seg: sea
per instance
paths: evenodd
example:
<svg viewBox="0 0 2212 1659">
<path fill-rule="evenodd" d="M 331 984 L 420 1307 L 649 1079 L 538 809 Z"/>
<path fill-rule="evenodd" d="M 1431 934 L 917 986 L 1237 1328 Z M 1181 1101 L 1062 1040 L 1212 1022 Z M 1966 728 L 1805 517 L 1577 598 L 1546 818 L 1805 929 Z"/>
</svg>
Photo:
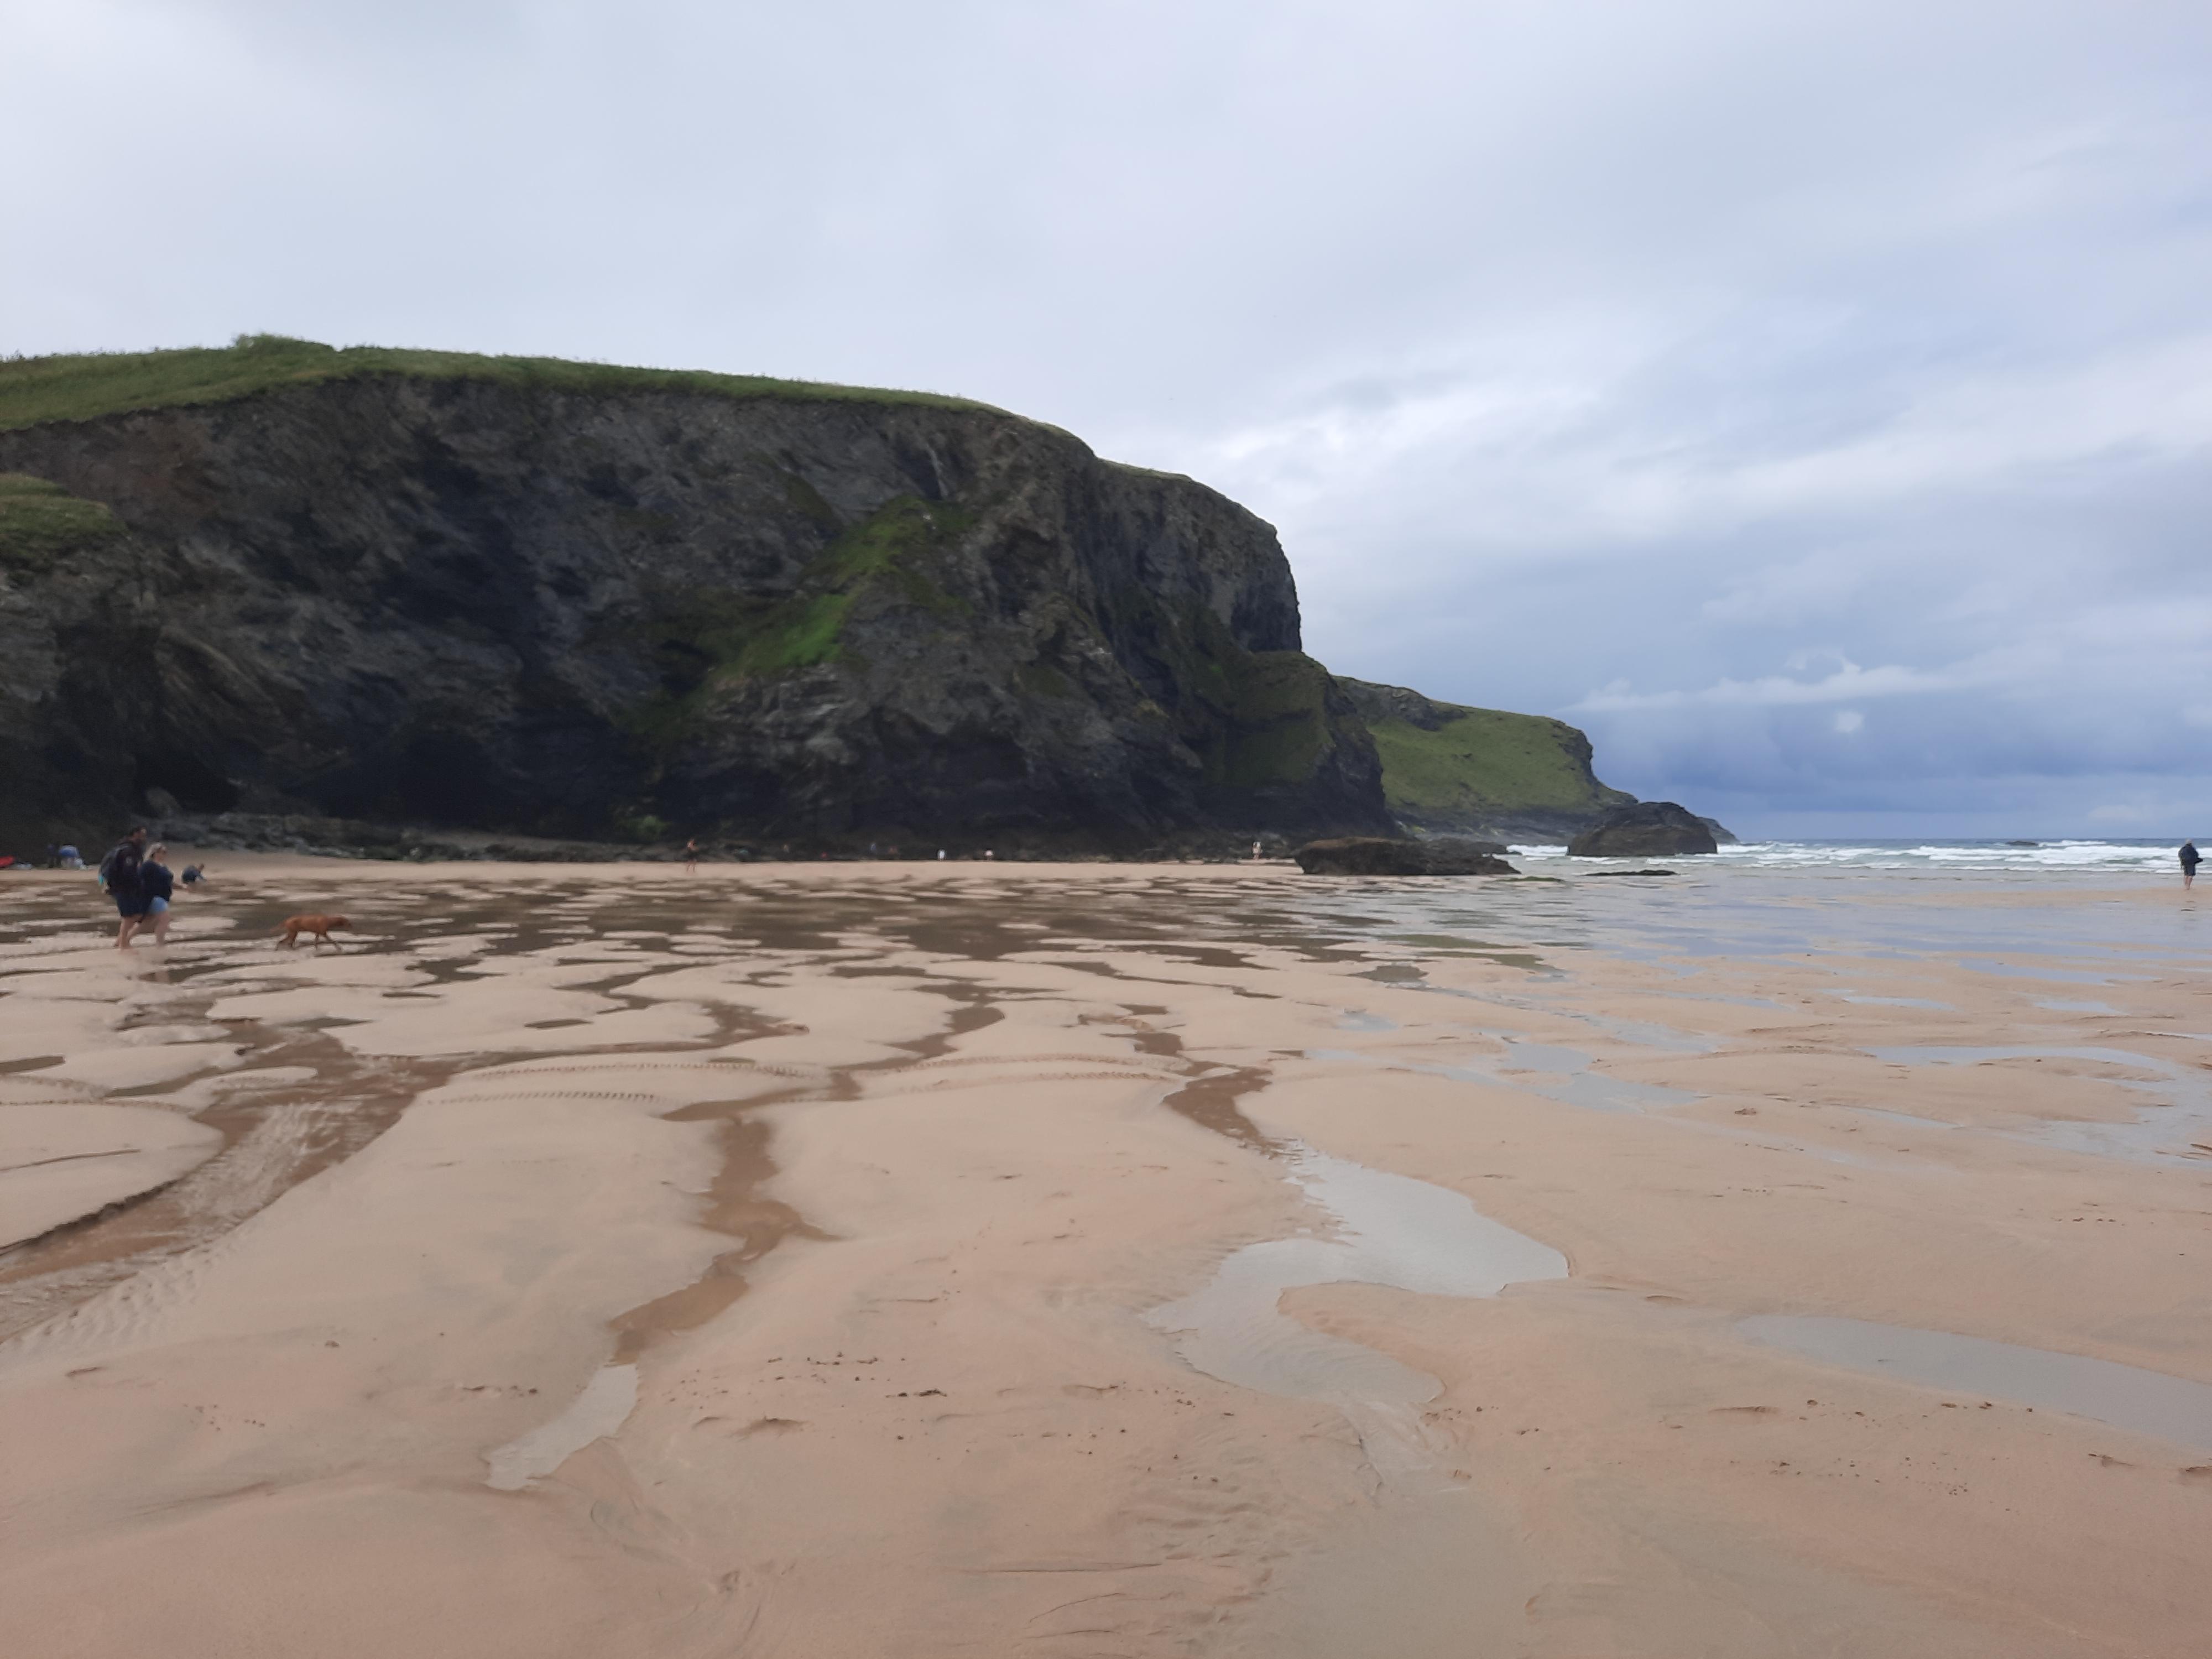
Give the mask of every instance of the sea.
<svg viewBox="0 0 2212 1659">
<path fill-rule="evenodd" d="M 1477 878 L 1313 884 L 1298 906 L 1310 924 L 1371 949 L 1482 956 L 1544 977 L 1564 973 L 1580 951 L 1671 965 L 1672 973 L 1718 959 L 1915 959 L 2051 984 L 2091 986 L 2178 973 L 2195 985 L 2212 979 L 2212 868 L 2203 889 L 2184 893 L 2173 841 L 2065 838 L 2022 844 L 2003 839 L 1864 839 L 1747 842 L 1704 856 L 1638 859 L 1568 859 L 1564 844 L 1520 844 L 1510 848 L 1521 880 Z M 1665 872 L 1663 879 L 1603 878 Z"/>
<path fill-rule="evenodd" d="M 1698 865 L 1717 868 L 1808 871 L 1854 869 L 1953 873 L 1974 872 L 2109 877 L 2141 873 L 2178 876 L 2177 842 L 2162 839 L 1954 840 L 1922 838 L 1748 842 L 1721 848 L 1717 854 L 1694 860 Z M 1565 844 L 1514 845 L 1510 850 L 1535 867 L 1567 859 Z M 1660 864 L 1664 860 L 1575 860 L 1577 867 Z"/>
</svg>

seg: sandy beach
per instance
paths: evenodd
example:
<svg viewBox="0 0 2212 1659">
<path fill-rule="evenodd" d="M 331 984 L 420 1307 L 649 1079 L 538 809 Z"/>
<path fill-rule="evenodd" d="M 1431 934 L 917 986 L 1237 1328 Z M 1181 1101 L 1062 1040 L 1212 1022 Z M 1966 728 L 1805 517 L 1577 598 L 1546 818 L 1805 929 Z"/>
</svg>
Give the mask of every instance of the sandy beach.
<svg viewBox="0 0 2212 1659">
<path fill-rule="evenodd" d="M 10 872 L 0 893 L 0 1615 L 9 1650 L 48 1659 L 979 1656 L 2185 1656 L 2206 1649 L 2212 1472 L 2212 896 L 2140 881 L 1705 872 L 1658 880 L 1314 881 L 1285 865 L 421 866 L 218 854 L 210 888 L 180 900 L 170 945 L 120 952 L 88 875 Z M 352 917 L 342 949 L 277 949 L 274 923 L 311 908 Z"/>
</svg>

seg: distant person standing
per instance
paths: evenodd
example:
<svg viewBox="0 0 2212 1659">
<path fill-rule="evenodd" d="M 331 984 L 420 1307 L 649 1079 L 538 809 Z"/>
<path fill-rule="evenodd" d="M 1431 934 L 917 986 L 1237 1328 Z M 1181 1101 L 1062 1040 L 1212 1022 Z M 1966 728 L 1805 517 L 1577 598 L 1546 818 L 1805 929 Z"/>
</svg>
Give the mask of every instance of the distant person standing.
<svg viewBox="0 0 2212 1659">
<path fill-rule="evenodd" d="M 2192 840 L 2186 840 L 2179 850 L 2179 858 L 2184 878 L 2185 890 L 2191 887 L 2197 866 L 2203 860 Z"/>
<path fill-rule="evenodd" d="M 698 850 L 696 839 L 688 839 L 684 850 L 684 867 L 687 874 L 696 874 L 698 859 Z"/>
<path fill-rule="evenodd" d="M 140 895 L 144 906 L 144 917 L 153 924 L 155 945 L 164 945 L 171 914 L 171 902 L 174 890 L 173 876 L 166 863 L 167 845 L 155 844 L 139 868 Z"/>
<path fill-rule="evenodd" d="M 135 827 L 104 858 L 98 871 L 101 884 L 116 903 L 119 919 L 116 948 L 126 950 L 145 915 L 145 902 L 142 894 L 140 878 L 147 833 L 143 827 Z"/>
</svg>

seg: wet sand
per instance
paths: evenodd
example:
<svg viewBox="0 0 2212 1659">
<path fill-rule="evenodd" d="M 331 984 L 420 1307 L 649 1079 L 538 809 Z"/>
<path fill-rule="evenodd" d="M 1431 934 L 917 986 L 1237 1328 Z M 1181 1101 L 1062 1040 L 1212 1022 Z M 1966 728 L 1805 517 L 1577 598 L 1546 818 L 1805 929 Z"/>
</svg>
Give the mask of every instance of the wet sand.
<svg viewBox="0 0 2212 1659">
<path fill-rule="evenodd" d="M 10 1650 L 50 1656 L 980 1656 L 2197 1655 L 2212 1609 L 2212 1012 L 2194 901 L 2149 884 L 1694 872 L 1672 881 L 1313 881 L 1275 866 L 438 866 L 233 856 L 181 903 L 168 948 L 114 952 L 88 877 L 11 872 L 0 890 L 0 1597 Z M 342 951 L 275 948 L 276 919 L 331 908 L 361 924 Z"/>
</svg>

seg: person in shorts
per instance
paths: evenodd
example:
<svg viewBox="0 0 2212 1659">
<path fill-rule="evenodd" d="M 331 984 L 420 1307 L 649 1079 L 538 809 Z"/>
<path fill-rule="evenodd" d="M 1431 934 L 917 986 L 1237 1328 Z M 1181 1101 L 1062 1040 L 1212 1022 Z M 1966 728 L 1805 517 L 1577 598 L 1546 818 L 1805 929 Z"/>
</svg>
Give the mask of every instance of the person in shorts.
<svg viewBox="0 0 2212 1659">
<path fill-rule="evenodd" d="M 140 890 L 140 876 L 147 832 L 143 827 L 134 827 L 102 860 L 99 872 L 101 884 L 114 901 L 120 918 L 116 944 L 118 949 L 130 949 L 131 940 L 145 917 L 145 902 Z"/>
<path fill-rule="evenodd" d="M 149 851 L 139 870 L 140 889 L 145 920 L 152 923 L 155 945 L 165 945 L 174 889 L 172 873 L 166 863 L 167 845 L 156 843 Z"/>
<path fill-rule="evenodd" d="M 2202 861 L 2202 858 L 2192 840 L 2185 840 L 2179 849 L 2179 857 L 2185 889 L 2191 887 L 2197 866 Z"/>
</svg>

